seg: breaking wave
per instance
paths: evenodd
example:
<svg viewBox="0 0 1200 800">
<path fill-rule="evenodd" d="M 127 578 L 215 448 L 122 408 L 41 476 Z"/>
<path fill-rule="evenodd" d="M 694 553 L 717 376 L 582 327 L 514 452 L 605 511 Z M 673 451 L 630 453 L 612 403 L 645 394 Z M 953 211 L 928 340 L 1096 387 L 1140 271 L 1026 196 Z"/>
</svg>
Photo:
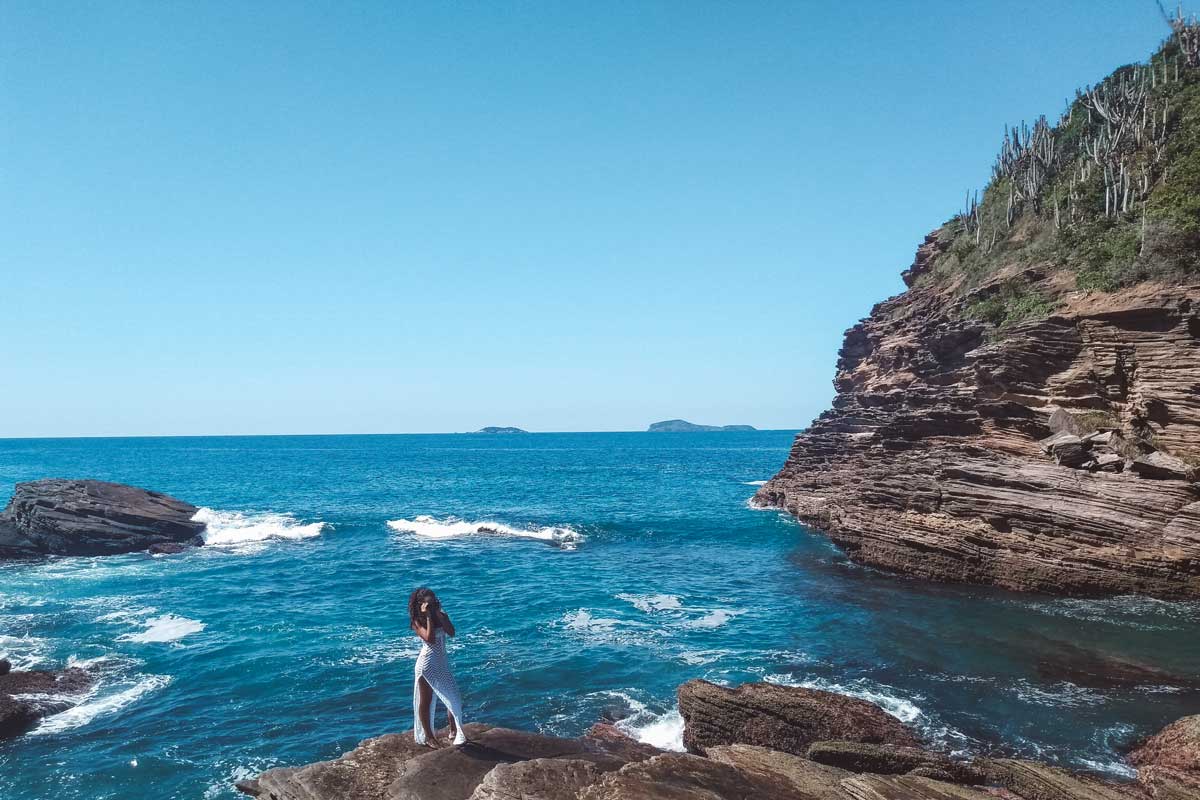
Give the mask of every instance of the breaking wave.
<svg viewBox="0 0 1200 800">
<path fill-rule="evenodd" d="M 492 521 L 471 522 L 452 517 L 438 519 L 428 515 L 421 515 L 411 519 L 397 519 L 387 521 L 388 527 L 395 531 L 409 533 L 425 538 L 438 540 L 480 535 L 491 535 L 535 539 L 558 547 L 564 550 L 574 550 L 584 539 L 583 535 L 570 527 L 558 526 L 520 528 Z"/>
<path fill-rule="evenodd" d="M 105 688 L 118 690 L 102 693 L 96 689 L 76 706 L 44 718 L 28 735 L 43 735 L 60 733 L 89 724 L 96 718 L 113 713 L 135 702 L 145 695 L 164 687 L 171 682 L 171 677 L 162 675 L 139 676 L 131 682 Z"/>
<path fill-rule="evenodd" d="M 206 545 L 216 547 L 239 547 L 252 546 L 270 540 L 299 540 L 317 537 L 328 527 L 326 522 L 302 523 L 289 514 L 271 513 L 251 513 L 200 508 L 192 519 L 206 524 L 203 536 Z"/>
<path fill-rule="evenodd" d="M 625 692 L 617 691 L 607 691 L 596 694 L 617 699 L 624 705 L 626 715 L 616 721 L 614 726 L 637 741 L 670 751 L 681 752 L 685 750 L 683 742 L 684 722 L 677 707 L 661 712 L 656 712 L 644 703 Z"/>
</svg>

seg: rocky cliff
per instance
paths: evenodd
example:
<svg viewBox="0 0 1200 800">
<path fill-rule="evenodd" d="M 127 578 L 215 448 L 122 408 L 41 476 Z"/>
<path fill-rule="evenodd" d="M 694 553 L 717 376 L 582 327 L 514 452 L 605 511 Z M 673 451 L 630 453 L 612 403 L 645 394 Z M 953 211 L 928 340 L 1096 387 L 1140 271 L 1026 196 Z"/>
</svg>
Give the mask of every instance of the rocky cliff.
<svg viewBox="0 0 1200 800">
<path fill-rule="evenodd" d="M 1136 592 L 1163 597 L 1200 597 L 1200 493 L 1193 464 L 1200 451 L 1200 285 L 1141 284 L 1115 294 L 1080 291 L 1063 286 L 1063 275 L 1048 266 L 1021 269 L 1019 277 L 1058 303 L 1047 317 L 1016 323 L 998 335 L 994 325 L 964 315 L 962 307 L 1014 277 L 1004 270 L 964 297 L 952 286 L 927 282 L 876 306 L 869 317 L 848 330 L 838 359 L 834 405 L 798 436 L 781 471 L 757 492 L 756 503 L 782 508 L 829 535 L 855 561 L 929 579 L 993 584 L 1014 589 L 1083 594 Z M 919 274 L 936 242 L 924 244 L 909 275 Z"/>
<path fill-rule="evenodd" d="M 827 534 L 857 562 L 924 578 L 1071 594 L 1142 593 L 1171 599 L 1200 596 L 1200 341 L 1200 24 L 1178 19 L 1174 35 L 1144 64 L 1122 67 L 1099 84 L 1080 91 L 1054 126 L 1042 119 L 1007 133 L 982 198 L 970 199 L 963 211 L 927 237 L 903 276 L 907 291 L 875 306 L 868 317 L 848 330 L 837 363 L 834 405 L 797 438 L 783 469 L 756 494 L 756 504 L 784 509 Z"/>
</svg>

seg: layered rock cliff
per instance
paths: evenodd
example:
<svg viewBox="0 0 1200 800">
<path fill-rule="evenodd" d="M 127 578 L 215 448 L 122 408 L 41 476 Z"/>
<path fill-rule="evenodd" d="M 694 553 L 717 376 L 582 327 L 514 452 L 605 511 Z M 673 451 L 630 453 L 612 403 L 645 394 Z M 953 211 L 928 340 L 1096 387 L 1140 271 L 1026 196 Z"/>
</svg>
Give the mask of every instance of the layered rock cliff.
<svg viewBox="0 0 1200 800">
<path fill-rule="evenodd" d="M 1200 597 L 1200 493 L 1193 465 L 1200 450 L 1200 285 L 1144 283 L 1113 294 L 1074 290 L 1051 265 L 1001 271 L 966 296 L 951 284 L 925 281 L 876 306 L 868 318 L 848 330 L 838 359 L 834 405 L 797 437 L 783 469 L 756 494 L 758 504 L 782 508 L 826 533 L 856 561 L 928 579 L 992 584 L 1015 589 L 1081 594 L 1138 592 L 1161 597 Z M 1019 322 L 999 333 L 993 324 L 969 318 L 963 308 L 1016 277 L 1057 304 L 1047 317 Z M 907 279 L 919 274 L 937 246 L 935 237 L 922 246 Z"/>
<path fill-rule="evenodd" d="M 1173 36 L 1144 64 L 1122 67 L 1096 86 L 1079 91 L 1055 125 L 1044 118 L 1006 133 L 987 188 L 955 217 L 926 237 L 904 279 L 907 291 L 875 306 L 868 317 L 847 331 L 837 364 L 834 405 L 797 438 L 783 469 L 756 494 L 757 504 L 785 509 L 831 537 L 854 561 L 919 577 L 1070 594 L 1141 593 L 1162 597 L 1200 596 L 1200 297 L 1200 25 L 1179 18 Z"/>
</svg>

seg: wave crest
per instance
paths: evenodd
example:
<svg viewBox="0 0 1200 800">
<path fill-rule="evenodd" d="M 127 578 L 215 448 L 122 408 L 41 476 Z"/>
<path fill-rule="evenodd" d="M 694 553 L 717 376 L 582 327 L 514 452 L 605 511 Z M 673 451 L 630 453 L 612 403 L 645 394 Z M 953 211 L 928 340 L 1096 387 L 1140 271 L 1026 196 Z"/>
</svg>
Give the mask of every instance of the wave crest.
<svg viewBox="0 0 1200 800">
<path fill-rule="evenodd" d="M 329 526 L 324 522 L 301 523 L 290 514 L 272 513 L 249 513 L 234 511 L 221 511 L 205 507 L 199 509 L 192 519 L 207 525 L 203 535 L 206 546 L 221 547 L 241 547 L 258 544 L 273 539 L 299 540 L 317 537 Z"/>
<path fill-rule="evenodd" d="M 427 515 L 420 515 L 412 519 L 397 519 L 387 521 L 388 527 L 395 531 L 409 533 L 428 539 L 449 539 L 477 535 L 495 535 L 539 540 L 566 550 L 574 550 L 584 539 L 583 535 L 570 527 L 556 526 L 520 528 L 493 521 L 472 522 L 453 517 L 440 519 Z"/>
</svg>

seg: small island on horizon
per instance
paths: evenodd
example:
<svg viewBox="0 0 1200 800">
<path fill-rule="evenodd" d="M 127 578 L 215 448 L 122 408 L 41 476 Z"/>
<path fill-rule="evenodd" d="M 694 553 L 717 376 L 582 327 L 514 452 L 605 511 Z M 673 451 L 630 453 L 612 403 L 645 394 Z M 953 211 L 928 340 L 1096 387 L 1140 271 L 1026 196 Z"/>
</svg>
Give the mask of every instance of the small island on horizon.
<svg viewBox="0 0 1200 800">
<path fill-rule="evenodd" d="M 733 425 L 719 426 L 695 424 L 681 419 L 674 419 L 652 423 L 648 428 L 646 432 L 745 432 L 758 430 L 752 426 L 746 425 Z"/>
<path fill-rule="evenodd" d="M 508 426 L 488 426 L 472 432 L 475 434 L 526 434 L 530 432 L 520 428 Z"/>
</svg>

